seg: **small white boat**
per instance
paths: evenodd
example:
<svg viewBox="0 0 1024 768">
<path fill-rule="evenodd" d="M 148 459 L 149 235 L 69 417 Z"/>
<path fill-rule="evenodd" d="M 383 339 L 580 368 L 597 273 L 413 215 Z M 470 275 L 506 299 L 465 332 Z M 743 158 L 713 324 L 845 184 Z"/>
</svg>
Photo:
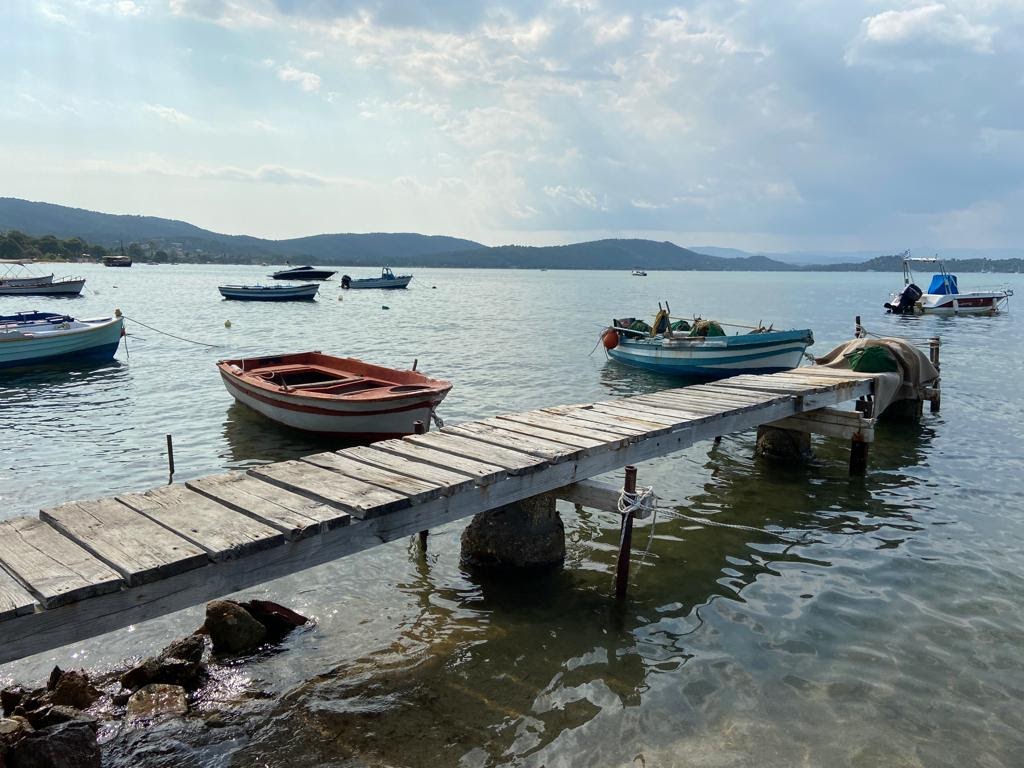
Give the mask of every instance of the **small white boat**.
<svg viewBox="0 0 1024 768">
<path fill-rule="evenodd" d="M 0 295 L 80 295 L 86 279 L 66 277 L 55 280 L 53 274 L 43 275 L 32 275 L 27 265 L 34 262 L 21 260 L 4 260 L 0 262 L 5 268 L 0 277 Z"/>
<path fill-rule="evenodd" d="M 314 300 L 319 289 L 319 284 L 305 284 L 303 285 L 273 285 L 269 286 L 257 285 L 226 285 L 218 287 L 219 292 L 226 299 L 253 301 L 281 301 Z"/>
<path fill-rule="evenodd" d="M 647 272 L 645 270 L 639 269 L 635 269 L 631 272 L 632 276 L 647 276 Z"/>
<path fill-rule="evenodd" d="M 795 368 L 801 363 L 806 348 L 813 343 L 813 333 L 808 329 L 779 331 L 761 327 L 733 335 L 725 335 L 720 323 L 700 319 L 672 321 L 667 308 L 660 309 L 652 326 L 632 318 L 614 320 L 611 327 L 602 332 L 602 340 L 608 356 L 613 360 L 630 366 L 675 376 L 712 379 L 742 374 L 778 372 Z"/>
<path fill-rule="evenodd" d="M 1007 306 L 1009 297 L 1013 295 L 1013 290 L 1005 286 L 964 292 L 960 292 L 957 276 L 949 273 L 939 258 L 911 258 L 906 250 L 902 260 L 904 279 L 903 290 L 890 294 L 890 299 L 884 306 L 890 314 L 978 315 L 995 314 Z M 933 275 L 927 292 L 923 292 L 915 283 L 911 268 L 912 262 L 936 265 L 938 272 Z"/>
<path fill-rule="evenodd" d="M 414 434 L 416 422 L 420 422 L 426 430 L 436 409 L 452 387 L 449 382 L 430 378 L 415 371 L 401 371 L 373 365 L 353 358 L 340 358 L 315 352 L 218 361 L 217 366 L 225 387 L 236 400 L 276 422 L 305 431 L 336 435 L 359 440 L 376 440 Z"/>
<path fill-rule="evenodd" d="M 60 362 L 85 359 L 103 360 L 113 357 L 123 334 L 123 318 L 119 316 L 84 320 L 78 320 L 70 316 L 55 313 L 35 312 L 22 312 L 14 315 L 0 316 L 0 368 L 29 365 L 39 362 Z"/>
<path fill-rule="evenodd" d="M 407 287 L 413 275 L 394 275 L 390 268 L 384 267 L 380 278 L 369 278 L 353 279 L 347 275 L 343 275 L 341 279 L 341 288 L 346 289 L 402 289 Z"/>
</svg>

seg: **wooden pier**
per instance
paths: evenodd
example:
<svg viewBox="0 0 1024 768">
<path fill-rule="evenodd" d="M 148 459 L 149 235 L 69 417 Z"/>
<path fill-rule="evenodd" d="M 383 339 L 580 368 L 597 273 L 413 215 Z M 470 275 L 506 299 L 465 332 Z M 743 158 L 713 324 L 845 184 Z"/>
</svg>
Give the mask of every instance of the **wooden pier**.
<svg viewBox="0 0 1024 768">
<path fill-rule="evenodd" d="M 779 374 L 735 377 L 720 382 L 595 403 L 545 408 L 455 425 L 434 432 L 221 474 L 112 498 L 67 503 L 39 514 L 0 522 L 0 663 L 59 647 L 216 598 L 465 517 L 546 493 L 590 506 L 607 507 L 619 490 L 587 480 L 597 475 L 684 449 L 697 442 L 768 424 L 852 439 L 854 445 L 871 442 L 874 420 L 861 411 L 841 411 L 831 406 L 857 400 L 867 404 L 874 393 L 875 375 L 823 368 L 803 368 Z"/>
</svg>

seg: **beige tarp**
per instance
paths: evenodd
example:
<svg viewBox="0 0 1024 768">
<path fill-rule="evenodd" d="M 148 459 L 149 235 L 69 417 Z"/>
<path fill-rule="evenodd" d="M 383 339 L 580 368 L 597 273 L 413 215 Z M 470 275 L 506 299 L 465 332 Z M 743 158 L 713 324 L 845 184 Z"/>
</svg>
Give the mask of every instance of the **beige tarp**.
<svg viewBox="0 0 1024 768">
<path fill-rule="evenodd" d="M 814 360 L 819 365 L 840 369 L 851 370 L 848 355 L 859 349 L 880 346 L 888 350 L 894 357 L 899 369 L 898 373 L 879 373 L 869 374 L 877 378 L 874 415 L 879 415 L 894 401 L 904 399 L 919 399 L 921 387 L 931 384 L 939 378 L 939 373 L 924 352 L 906 340 L 895 338 L 878 338 L 876 339 L 857 339 L 840 345 L 824 356 Z"/>
</svg>

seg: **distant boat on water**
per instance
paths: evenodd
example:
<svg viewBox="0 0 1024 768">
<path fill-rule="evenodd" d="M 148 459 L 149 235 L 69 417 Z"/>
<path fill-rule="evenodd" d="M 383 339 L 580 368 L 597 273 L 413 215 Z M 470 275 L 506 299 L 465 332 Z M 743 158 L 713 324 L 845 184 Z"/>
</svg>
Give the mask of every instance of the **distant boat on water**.
<svg viewBox="0 0 1024 768">
<path fill-rule="evenodd" d="M 304 285 L 273 285 L 269 286 L 257 285 L 227 285 L 219 286 L 218 290 L 225 299 L 253 301 L 281 301 L 314 300 L 319 289 L 319 284 L 306 284 Z"/>
<path fill-rule="evenodd" d="M 45 275 L 32 275 L 26 265 L 32 263 L 19 260 L 0 261 L 7 268 L 0 277 L 0 296 L 7 295 L 34 296 L 44 295 L 75 296 L 80 294 L 85 283 L 85 279 L 76 277 L 65 277 L 55 280 L 53 274 Z"/>
<path fill-rule="evenodd" d="M 394 275 L 390 268 L 384 266 L 380 278 L 366 278 L 354 279 L 347 275 L 342 275 L 341 284 L 342 289 L 402 289 L 407 287 L 413 276 L 409 275 Z"/>
<path fill-rule="evenodd" d="M 270 275 L 273 279 L 286 280 L 329 280 L 337 271 L 318 269 L 307 265 L 299 267 L 293 267 L 275 272 Z"/>
<path fill-rule="evenodd" d="M 631 272 L 632 276 L 647 276 L 647 272 L 645 270 L 639 269 L 635 269 Z"/>
</svg>

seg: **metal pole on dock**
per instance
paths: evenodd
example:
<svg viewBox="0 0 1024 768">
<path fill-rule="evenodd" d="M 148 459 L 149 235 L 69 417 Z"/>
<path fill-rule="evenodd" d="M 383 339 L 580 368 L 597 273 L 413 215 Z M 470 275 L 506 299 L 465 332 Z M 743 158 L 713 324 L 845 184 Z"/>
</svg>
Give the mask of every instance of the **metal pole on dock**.
<svg viewBox="0 0 1024 768">
<path fill-rule="evenodd" d="M 428 530 L 422 530 L 418 532 L 418 537 L 421 550 L 425 553 L 427 549 L 427 544 Z M 420 435 L 426 433 L 426 427 L 422 421 L 417 420 L 413 422 L 414 434 Z M 415 370 L 418 360 L 413 363 L 413 370 Z"/>
<path fill-rule="evenodd" d="M 169 483 L 171 482 L 175 469 L 172 436 L 171 434 L 166 434 L 166 442 L 168 459 L 169 477 Z"/>
<path fill-rule="evenodd" d="M 633 511 L 631 507 L 623 515 L 621 523 L 619 552 L 617 557 L 615 584 L 616 599 L 622 601 L 625 597 L 627 592 L 633 523 Z M 634 465 L 626 465 L 625 470 L 624 492 L 628 494 L 635 494 L 637 469 Z"/>
</svg>

